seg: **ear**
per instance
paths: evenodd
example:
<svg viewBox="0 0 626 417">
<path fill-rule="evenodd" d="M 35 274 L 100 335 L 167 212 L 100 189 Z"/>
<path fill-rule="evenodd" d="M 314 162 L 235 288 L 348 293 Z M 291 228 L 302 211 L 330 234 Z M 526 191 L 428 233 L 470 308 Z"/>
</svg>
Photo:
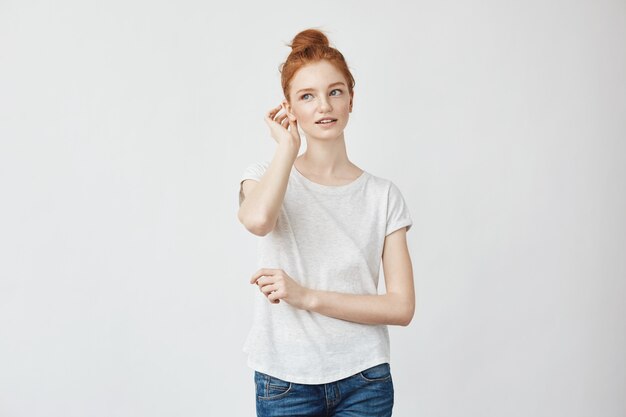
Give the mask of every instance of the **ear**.
<svg viewBox="0 0 626 417">
<path fill-rule="evenodd" d="M 353 105 L 353 101 L 354 91 L 352 91 L 350 95 L 350 101 L 349 112 L 352 112 Z"/>
<path fill-rule="evenodd" d="M 295 115 L 292 113 L 292 109 L 290 104 L 289 103 L 286 99 L 284 99 L 281 104 L 287 115 L 289 116 L 290 120 L 295 119 Z"/>
</svg>

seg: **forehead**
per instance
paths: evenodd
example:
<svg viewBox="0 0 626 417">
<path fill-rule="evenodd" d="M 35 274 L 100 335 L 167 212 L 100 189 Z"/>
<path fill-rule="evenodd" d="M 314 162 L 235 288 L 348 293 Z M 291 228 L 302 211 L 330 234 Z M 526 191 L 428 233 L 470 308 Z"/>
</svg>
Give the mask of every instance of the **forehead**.
<svg viewBox="0 0 626 417">
<path fill-rule="evenodd" d="M 296 90 L 303 88 L 326 88 L 329 84 L 340 81 L 345 83 L 345 79 L 342 73 L 332 64 L 324 60 L 314 63 L 308 64 L 299 69 L 293 77 L 291 85 L 295 92 Z"/>
</svg>

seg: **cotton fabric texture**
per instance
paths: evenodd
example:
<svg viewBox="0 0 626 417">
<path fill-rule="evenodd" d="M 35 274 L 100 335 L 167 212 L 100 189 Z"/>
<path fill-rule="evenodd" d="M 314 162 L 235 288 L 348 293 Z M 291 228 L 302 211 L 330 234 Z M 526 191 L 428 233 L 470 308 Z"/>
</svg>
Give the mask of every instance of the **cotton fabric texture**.
<svg viewBox="0 0 626 417">
<path fill-rule="evenodd" d="M 329 186 L 311 181 L 292 166 L 284 199 L 274 230 L 258 239 L 257 267 L 282 269 L 301 285 L 312 289 L 358 294 L 376 294 L 385 236 L 403 227 L 411 229 L 412 221 L 408 207 L 398 187 L 392 182 L 364 171 L 357 179 L 345 185 Z M 285 300 L 273 305 L 258 289 L 254 296 L 254 313 L 252 326 L 242 349 L 248 354 L 247 365 L 254 370 L 291 382 L 303 384 L 324 384 L 342 379 L 379 364 L 390 362 L 389 335 L 387 325 L 375 325 L 355 323 L 292 307 Z M 251 163 L 243 172 L 240 182 L 246 179 L 260 180 L 269 166 L 269 160 Z"/>
</svg>

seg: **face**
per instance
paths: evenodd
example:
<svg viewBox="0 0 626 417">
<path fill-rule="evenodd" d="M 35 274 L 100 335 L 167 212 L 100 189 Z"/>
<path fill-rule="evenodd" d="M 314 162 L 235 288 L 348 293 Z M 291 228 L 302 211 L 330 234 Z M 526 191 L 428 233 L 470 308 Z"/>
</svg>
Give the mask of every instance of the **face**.
<svg viewBox="0 0 626 417">
<path fill-rule="evenodd" d="M 306 134 L 307 138 L 332 139 L 341 135 L 348 121 L 349 114 L 352 110 L 352 102 L 353 96 L 349 92 L 346 80 L 342 73 L 327 61 L 323 60 L 316 63 L 308 64 L 297 71 L 291 82 L 289 95 L 291 103 L 286 100 L 282 101 L 286 111 L 295 117 L 299 126 Z M 337 120 L 327 124 L 317 122 L 325 117 Z"/>
</svg>

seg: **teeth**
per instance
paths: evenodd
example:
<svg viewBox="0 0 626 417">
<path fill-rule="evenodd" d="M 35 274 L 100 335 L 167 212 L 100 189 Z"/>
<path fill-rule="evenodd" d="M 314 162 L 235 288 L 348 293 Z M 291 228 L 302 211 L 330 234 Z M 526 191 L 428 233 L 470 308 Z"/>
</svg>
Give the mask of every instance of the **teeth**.
<svg viewBox="0 0 626 417">
<path fill-rule="evenodd" d="M 329 123 L 335 120 L 324 120 L 317 123 Z"/>
</svg>

